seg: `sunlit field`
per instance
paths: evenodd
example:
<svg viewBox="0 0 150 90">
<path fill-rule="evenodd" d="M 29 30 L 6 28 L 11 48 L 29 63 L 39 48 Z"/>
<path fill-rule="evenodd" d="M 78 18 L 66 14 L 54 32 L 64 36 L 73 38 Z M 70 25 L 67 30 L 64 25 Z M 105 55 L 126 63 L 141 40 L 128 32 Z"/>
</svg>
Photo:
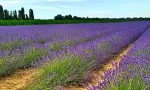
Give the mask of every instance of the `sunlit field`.
<svg viewBox="0 0 150 90">
<path fill-rule="evenodd" d="M 130 22 L 108 23 L 82 24 L 69 24 L 37 25 L 15 26 L 0 26 L 0 84 L 0 90 L 18 89 L 31 90 L 60 90 L 57 88 L 61 88 L 64 90 L 128 90 L 150 90 L 150 39 L 150 22 L 142 21 L 140 22 Z M 94 71 L 104 71 L 97 77 L 93 76 Z M 113 60 L 122 53 L 119 57 L 118 61 Z M 112 66 L 110 69 L 106 63 L 110 63 Z M 18 77 L 20 76 L 22 81 L 17 81 Z M 97 81 L 97 84 L 92 83 L 93 80 Z M 15 83 L 14 84 L 13 88 L 11 83 Z M 123 50 L 127 50 L 124 54 Z M 107 69 L 103 69 L 105 66 Z M 96 79 L 99 77 L 100 79 Z M 16 82 L 18 83 L 15 85 Z"/>
</svg>

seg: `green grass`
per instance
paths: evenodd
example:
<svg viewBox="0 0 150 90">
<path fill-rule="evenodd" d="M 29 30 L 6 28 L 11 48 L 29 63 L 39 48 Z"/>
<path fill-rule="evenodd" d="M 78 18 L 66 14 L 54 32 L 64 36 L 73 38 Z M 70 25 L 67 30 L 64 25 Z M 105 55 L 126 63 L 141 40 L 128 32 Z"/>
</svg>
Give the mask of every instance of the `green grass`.
<svg viewBox="0 0 150 90">
<path fill-rule="evenodd" d="M 143 21 L 141 20 L 120 20 L 114 19 L 108 20 L 110 19 L 106 20 L 108 19 L 104 20 L 54 20 L 50 19 L 52 20 L 0 20 L 0 26 L 6 26 L 21 25 L 31 25 L 46 24 L 70 24 L 85 23 L 98 23 L 113 22 L 119 22 L 134 21 Z"/>
<path fill-rule="evenodd" d="M 102 22 L 98 20 L 0 20 L 0 26 L 4 26 L 17 25 L 31 25 L 46 24 L 65 24 L 80 23 L 93 23 Z"/>
</svg>

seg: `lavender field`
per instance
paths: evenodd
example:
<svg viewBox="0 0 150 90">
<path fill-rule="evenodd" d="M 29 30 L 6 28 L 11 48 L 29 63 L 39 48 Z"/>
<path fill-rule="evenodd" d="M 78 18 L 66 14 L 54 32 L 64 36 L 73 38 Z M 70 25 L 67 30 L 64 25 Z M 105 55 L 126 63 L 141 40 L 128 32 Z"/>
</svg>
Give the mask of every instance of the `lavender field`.
<svg viewBox="0 0 150 90">
<path fill-rule="evenodd" d="M 16 73 L 20 70 L 36 69 L 38 73 L 32 82 L 30 82 L 22 89 L 27 90 L 60 90 L 56 87 L 60 86 L 67 87 L 69 86 L 74 87 L 82 87 L 82 90 L 144 90 L 150 90 L 150 21 L 143 21 L 139 22 L 130 22 L 108 23 L 82 24 L 74 24 L 40 25 L 16 26 L 0 26 L 0 81 Z M 131 45 L 131 47 L 127 54 L 121 58 L 120 64 L 112 63 L 115 69 L 108 69 L 104 74 L 101 81 L 99 81 L 99 85 L 88 86 L 91 76 L 92 72 L 96 70 L 101 70 L 103 64 L 108 62 L 129 45 Z M 7 89 L 1 88 L 0 89 L 5 90 Z"/>
</svg>

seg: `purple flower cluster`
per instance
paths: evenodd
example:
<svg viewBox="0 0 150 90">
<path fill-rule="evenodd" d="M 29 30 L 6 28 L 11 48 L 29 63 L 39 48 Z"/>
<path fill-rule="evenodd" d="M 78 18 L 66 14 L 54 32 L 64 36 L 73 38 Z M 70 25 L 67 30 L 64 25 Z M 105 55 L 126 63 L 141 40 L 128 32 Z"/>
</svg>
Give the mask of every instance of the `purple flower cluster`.
<svg viewBox="0 0 150 90">
<path fill-rule="evenodd" d="M 100 64 L 104 63 L 107 58 L 111 58 L 116 53 L 133 41 L 139 37 L 145 30 L 149 24 L 149 22 L 124 22 L 122 23 L 108 23 L 86 24 L 66 24 L 60 25 L 62 24 L 56 25 L 42 25 L 20 26 L 0 26 L 0 63 L 2 59 L 3 60 L 7 57 L 16 57 L 17 55 L 17 60 L 22 60 L 31 59 L 35 62 L 31 62 L 31 65 L 36 66 L 40 66 L 44 64 L 44 63 L 48 61 L 52 61 L 54 57 L 60 57 L 64 55 L 65 54 L 69 54 L 78 55 L 83 57 L 87 60 L 92 60 L 94 63 L 94 67 Z M 27 65 L 30 65 L 30 60 L 28 60 Z M 38 58 L 34 57 L 36 54 Z M 6 62 L 9 62 L 8 58 Z M 38 59 L 39 60 L 34 60 L 34 59 Z M 46 56 L 45 53 L 42 52 L 46 52 Z M 39 50 L 34 50 L 37 49 Z"/>
<path fill-rule="evenodd" d="M 119 66 L 115 64 L 112 65 L 117 68 L 115 69 L 117 70 L 110 70 L 106 71 L 103 77 L 103 82 L 101 82 L 100 81 L 99 86 L 94 86 L 90 89 L 93 90 L 128 90 L 149 90 L 150 88 L 150 28 L 147 28 L 147 29 L 138 40 L 136 40 L 129 51 L 125 57 L 124 55 L 124 57 L 119 64 Z M 134 35 L 136 31 L 132 32 L 134 33 L 129 33 L 134 36 L 136 35 Z M 124 38 L 123 40 L 127 39 L 128 38 Z"/>
<path fill-rule="evenodd" d="M 80 42 L 81 38 L 78 39 L 78 37 L 72 38 L 74 39 L 76 43 L 75 46 L 70 45 L 66 46 L 63 46 L 63 42 L 65 42 L 66 41 L 56 42 L 47 42 L 44 44 L 47 49 L 50 45 L 56 44 L 58 43 L 61 47 L 62 45 L 62 50 L 57 51 L 49 50 L 49 57 L 51 58 L 46 57 L 46 59 L 38 61 L 32 65 L 35 66 L 35 67 L 43 65 L 46 62 L 48 62 L 52 60 L 53 58 L 61 56 L 63 57 L 64 54 L 71 54 L 78 55 L 86 57 L 86 59 L 90 59 L 91 57 L 94 59 L 99 59 L 101 60 L 95 60 L 100 62 L 98 63 L 103 63 L 105 60 L 106 59 L 111 57 L 116 53 L 122 49 L 122 48 L 126 46 L 135 39 L 139 37 L 140 34 L 144 32 L 148 24 L 148 22 L 142 22 L 138 23 L 140 22 L 136 23 L 117 23 L 107 24 L 107 29 L 104 23 L 104 27 L 103 25 L 102 30 L 97 26 L 98 24 L 92 27 L 91 26 L 87 29 L 88 28 L 84 27 L 83 31 L 88 30 L 88 29 L 93 32 L 83 32 L 77 31 L 81 33 L 81 34 L 85 33 L 85 34 L 84 38 L 83 39 L 85 40 L 90 38 L 91 37 L 96 36 L 96 38 L 94 38 L 83 43 L 84 42 Z M 127 39 L 124 40 L 124 37 L 125 39 L 127 35 L 128 36 Z M 102 48 L 101 51 L 97 48 Z M 85 37 L 86 35 L 90 35 L 87 37 Z M 134 27 L 137 26 L 139 27 Z M 116 41 L 118 42 L 113 42 Z M 91 25 L 93 25 L 92 23 Z M 71 38 L 70 40 L 72 40 Z M 125 41 L 122 41 L 123 40 Z"/>
</svg>

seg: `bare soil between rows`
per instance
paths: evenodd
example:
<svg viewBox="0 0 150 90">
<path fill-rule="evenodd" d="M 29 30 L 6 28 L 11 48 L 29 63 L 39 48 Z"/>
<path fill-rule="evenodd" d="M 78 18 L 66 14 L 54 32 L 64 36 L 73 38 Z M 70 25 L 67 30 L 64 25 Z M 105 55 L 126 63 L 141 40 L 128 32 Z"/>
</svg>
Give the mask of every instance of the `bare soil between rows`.
<svg viewBox="0 0 150 90">
<path fill-rule="evenodd" d="M 37 74 L 37 69 L 26 69 L 24 70 L 19 70 L 15 73 L 9 76 L 2 78 L 0 78 L 0 90 L 25 90 L 23 88 L 30 82 L 32 81 Z"/>
</svg>

